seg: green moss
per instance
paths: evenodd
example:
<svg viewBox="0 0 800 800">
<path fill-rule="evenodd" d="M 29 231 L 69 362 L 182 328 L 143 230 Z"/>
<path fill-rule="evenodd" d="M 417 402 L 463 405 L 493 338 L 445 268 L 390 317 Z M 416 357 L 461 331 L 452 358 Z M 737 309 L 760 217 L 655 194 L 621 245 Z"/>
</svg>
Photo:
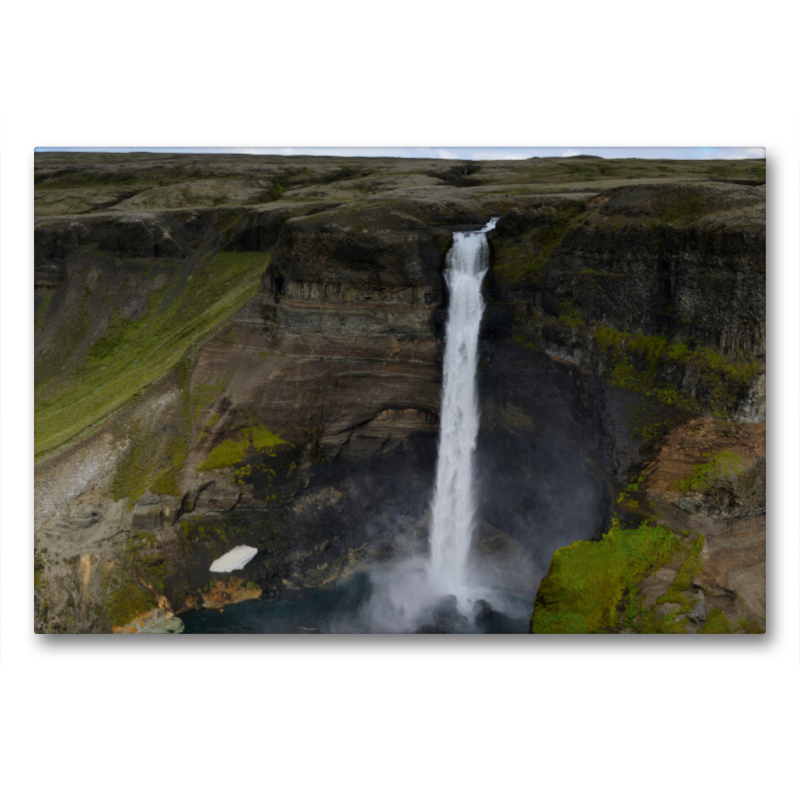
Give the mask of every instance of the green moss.
<svg viewBox="0 0 800 800">
<path fill-rule="evenodd" d="M 705 537 L 701 534 L 697 534 L 696 540 L 689 550 L 676 575 L 672 588 L 681 591 L 688 591 L 691 587 L 691 579 L 702 573 L 703 567 L 701 555 L 705 542 Z M 685 531 L 683 535 L 687 535 Z"/>
<path fill-rule="evenodd" d="M 110 487 L 110 494 L 115 501 L 124 498 L 129 498 L 129 508 L 145 492 L 155 476 L 155 471 L 153 463 L 153 455 L 150 436 L 144 431 L 138 423 L 132 423 L 129 429 L 129 446 L 125 454 L 119 462 Z"/>
<path fill-rule="evenodd" d="M 529 240 L 520 244 L 510 244 L 496 239 L 492 245 L 492 266 L 503 279 L 514 283 L 527 280 L 539 283 L 554 251 L 560 245 L 568 231 L 579 224 L 585 212 L 584 205 L 577 203 L 552 214 L 549 226 L 536 229 Z"/>
<path fill-rule="evenodd" d="M 193 415 L 195 424 L 198 424 L 203 412 L 218 399 L 225 389 L 227 382 L 226 378 L 221 378 L 215 381 L 208 381 L 192 386 L 191 397 L 193 408 Z"/>
<path fill-rule="evenodd" d="M 208 437 L 216 424 L 219 420 L 221 415 L 216 412 L 212 412 L 204 424 L 197 439 L 197 443 L 198 445 L 204 442 Z"/>
<path fill-rule="evenodd" d="M 701 492 L 706 490 L 712 484 L 720 480 L 738 476 L 743 469 L 741 456 L 728 451 L 723 451 L 713 456 L 708 462 L 693 467 L 691 473 L 670 488 L 684 493 L 690 491 Z M 704 457 L 709 457 L 712 453 L 703 453 Z"/>
<path fill-rule="evenodd" d="M 108 602 L 108 614 L 112 626 L 123 626 L 129 622 L 138 615 L 158 607 L 154 596 L 134 580 L 125 583 L 110 595 Z"/>
<path fill-rule="evenodd" d="M 622 388 L 643 393 L 668 405 L 672 405 L 694 412 L 708 410 L 720 417 L 728 416 L 747 393 L 762 367 L 758 359 L 731 359 L 709 349 L 690 350 L 684 343 L 669 343 L 665 338 L 625 333 L 601 326 L 587 332 L 592 336 L 611 383 Z M 685 395 L 678 388 L 680 374 L 691 373 L 699 399 Z"/>
<path fill-rule="evenodd" d="M 185 459 L 191 447 L 191 426 L 187 419 L 189 412 L 188 390 L 181 388 L 179 395 L 179 415 L 169 415 L 166 420 L 155 418 L 129 422 L 127 429 L 128 448 L 118 463 L 110 488 L 111 496 L 116 500 L 126 498 L 130 509 L 147 489 L 159 494 L 166 494 L 176 497 L 180 496 L 181 490 L 177 479 Z M 175 370 L 177 381 L 186 380 L 186 370 L 179 365 Z"/>
<path fill-rule="evenodd" d="M 44 288 L 37 290 L 43 292 L 43 297 L 39 300 L 38 307 L 36 310 L 34 324 L 34 329 L 37 333 L 41 326 L 48 308 L 56 290 L 51 288 Z"/>
<path fill-rule="evenodd" d="M 166 469 L 161 472 L 150 486 L 150 490 L 157 494 L 165 494 L 175 497 L 179 497 L 181 493 L 176 477 L 176 472 L 171 469 Z"/>
<path fill-rule="evenodd" d="M 271 455 L 275 447 L 288 443 L 281 439 L 279 435 L 274 433 L 262 425 L 252 425 L 243 429 L 236 438 L 223 441 L 210 452 L 208 458 L 198 466 L 198 471 L 222 470 L 240 464 L 248 454 L 256 453 Z"/>
<path fill-rule="evenodd" d="M 668 356 L 670 360 L 677 361 L 689 355 L 689 349 L 687 345 L 683 343 L 671 343 L 668 349 Z"/>
<path fill-rule="evenodd" d="M 706 634 L 730 634 L 732 631 L 728 619 L 720 609 L 713 609 L 707 615 L 705 623 L 699 633 Z"/>
<path fill-rule="evenodd" d="M 578 312 L 573 310 L 560 314 L 559 319 L 566 324 L 571 327 L 585 326 L 585 322 Z"/>
<path fill-rule="evenodd" d="M 167 561 L 165 556 L 160 553 L 156 552 L 145 555 L 140 553 L 136 560 L 143 577 L 153 588 L 158 594 L 163 594 L 165 590 L 165 580 L 167 576 Z"/>
<path fill-rule="evenodd" d="M 658 198 L 654 210 L 662 222 L 677 226 L 690 224 L 695 222 L 708 211 L 709 200 L 706 194 L 691 187 L 671 187 L 672 191 L 667 192 Z M 719 210 L 722 204 L 718 199 L 715 204 L 714 210 Z"/>
<path fill-rule="evenodd" d="M 672 585 L 656 600 L 657 604 L 676 604 L 680 607 L 672 613 L 672 617 L 688 613 L 695 604 L 695 600 L 687 597 L 684 593 L 690 590 L 692 578 L 702 573 L 703 569 L 701 554 L 705 540 L 704 536 L 698 534 L 697 538 L 692 545 L 687 542 L 681 543 L 681 548 L 685 554 Z"/>
<path fill-rule="evenodd" d="M 765 633 L 764 627 L 759 623 L 753 620 L 742 617 L 737 622 L 735 628 L 736 630 L 746 634 L 761 634 Z"/>
<path fill-rule="evenodd" d="M 631 530 L 623 530 L 615 525 L 599 542 L 577 542 L 554 553 L 549 572 L 540 586 L 532 619 L 532 633 L 597 633 L 610 632 L 618 626 L 620 614 L 628 597 L 635 596 L 639 584 L 644 577 L 658 568 L 670 558 L 678 545 L 677 537 L 666 528 L 644 526 Z"/>
</svg>

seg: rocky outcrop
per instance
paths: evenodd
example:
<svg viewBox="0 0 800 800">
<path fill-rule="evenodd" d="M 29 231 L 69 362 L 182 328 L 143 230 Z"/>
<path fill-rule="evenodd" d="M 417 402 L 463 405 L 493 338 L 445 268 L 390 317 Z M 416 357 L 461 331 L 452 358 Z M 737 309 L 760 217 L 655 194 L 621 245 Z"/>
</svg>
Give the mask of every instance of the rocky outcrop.
<svg viewBox="0 0 800 800">
<path fill-rule="evenodd" d="M 184 628 L 182 621 L 170 613 L 159 608 L 139 615 L 125 625 L 111 630 L 116 634 L 177 634 L 182 632 Z"/>
<path fill-rule="evenodd" d="M 43 264 L 35 268 L 34 286 L 36 289 L 43 288 L 56 288 L 62 284 L 64 280 L 64 271 L 62 267 L 52 264 Z"/>
<path fill-rule="evenodd" d="M 618 496 L 618 509 L 611 532 L 598 543 L 582 543 L 557 553 L 538 592 L 532 623 L 533 633 L 764 633 L 766 624 L 765 426 L 745 425 L 705 418 L 694 418 L 673 428 L 660 442 L 657 453 Z M 637 540 L 636 550 L 623 552 L 623 537 Z M 584 606 L 581 597 L 594 593 L 591 607 Z M 605 604 L 607 613 L 598 616 L 595 610 Z M 586 574 L 583 564 L 591 564 L 591 575 Z"/>
</svg>

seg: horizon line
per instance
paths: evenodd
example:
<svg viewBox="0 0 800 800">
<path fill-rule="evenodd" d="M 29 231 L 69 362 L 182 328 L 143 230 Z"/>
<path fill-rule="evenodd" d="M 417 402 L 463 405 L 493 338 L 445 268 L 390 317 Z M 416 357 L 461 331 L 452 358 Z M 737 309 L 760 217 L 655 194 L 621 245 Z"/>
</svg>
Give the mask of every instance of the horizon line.
<svg viewBox="0 0 800 800">
<path fill-rule="evenodd" d="M 281 156 L 377 158 L 480 161 L 529 160 L 539 158 L 568 158 L 587 156 L 609 159 L 674 160 L 765 160 L 766 154 L 764 147 L 545 147 L 367 147 L 179 147 L 145 146 L 55 147 L 34 147 L 34 153 L 57 152 L 73 152 L 123 154 L 168 154 Z"/>
</svg>

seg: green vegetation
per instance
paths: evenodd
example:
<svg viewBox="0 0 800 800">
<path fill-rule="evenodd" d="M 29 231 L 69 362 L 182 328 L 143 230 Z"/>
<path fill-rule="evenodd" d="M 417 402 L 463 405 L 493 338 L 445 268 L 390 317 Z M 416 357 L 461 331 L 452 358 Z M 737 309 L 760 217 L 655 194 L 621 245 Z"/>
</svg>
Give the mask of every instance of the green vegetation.
<svg viewBox="0 0 800 800">
<path fill-rule="evenodd" d="M 703 634 L 730 634 L 732 631 L 728 619 L 720 609 L 713 609 L 708 614 L 704 625 L 700 632 Z"/>
<path fill-rule="evenodd" d="M 559 319 L 561 321 L 570 327 L 580 327 L 585 326 L 585 322 L 579 313 L 573 307 L 569 307 L 560 314 Z"/>
<path fill-rule="evenodd" d="M 227 319 L 257 291 L 260 278 L 269 262 L 269 253 L 218 253 L 199 261 L 187 277 L 184 269 L 153 264 L 145 274 L 152 282 L 160 276 L 164 283 L 159 289 L 148 291 L 147 312 L 137 320 L 126 318 L 117 307 L 106 330 L 86 348 L 86 343 L 91 327 L 90 295 L 84 294 L 80 315 L 68 320 L 53 338 L 57 348 L 51 353 L 37 360 L 35 400 L 36 405 L 35 452 L 37 457 L 61 445 L 126 404 L 146 386 L 175 366 L 190 346 L 209 334 L 221 322 Z M 62 368 L 81 348 L 88 351 L 65 373 Z M 108 303 L 106 297 L 97 302 Z"/>
<path fill-rule="evenodd" d="M 223 470 L 241 463 L 248 454 L 273 455 L 275 447 L 287 444 L 279 435 L 272 432 L 263 425 L 255 424 L 243 429 L 236 438 L 223 441 L 210 452 L 208 458 L 198 466 L 198 471 Z"/>
<path fill-rule="evenodd" d="M 166 557 L 161 553 L 157 552 L 153 552 L 148 554 L 139 554 L 137 558 L 137 564 L 144 580 L 148 582 L 157 593 L 163 594 L 165 590 L 165 579 L 167 575 L 167 562 Z"/>
<path fill-rule="evenodd" d="M 232 527 L 229 531 L 228 521 L 205 520 L 201 518 L 189 520 L 183 518 L 180 522 L 180 531 L 183 538 L 187 543 L 222 544 L 226 547 L 230 536 L 236 536 L 236 531 Z M 223 550 L 209 552 L 216 557 L 223 554 Z"/>
<path fill-rule="evenodd" d="M 700 492 L 708 489 L 710 485 L 719 480 L 738 476 L 743 469 L 741 456 L 728 451 L 723 451 L 710 458 L 708 462 L 693 467 L 691 472 L 686 478 L 682 479 L 672 488 L 684 493 L 689 491 Z M 712 453 L 703 453 L 704 457 L 709 458 Z"/>
<path fill-rule="evenodd" d="M 125 433 L 127 440 L 127 449 L 119 462 L 110 488 L 112 497 L 116 500 L 127 498 L 128 509 L 132 508 L 137 500 L 148 488 L 157 494 L 168 494 L 178 498 L 180 491 L 177 476 L 192 445 L 192 432 L 190 406 L 191 401 L 187 386 L 196 354 L 197 344 L 191 346 L 172 371 L 175 381 L 178 385 L 177 413 L 166 411 L 163 416 L 146 416 L 128 423 Z"/>
<path fill-rule="evenodd" d="M 600 542 L 577 542 L 554 553 L 549 572 L 540 587 L 532 620 L 532 633 L 599 633 L 610 632 L 618 627 L 621 608 L 629 596 L 635 596 L 639 584 L 644 577 L 660 567 L 673 555 L 679 543 L 676 535 L 664 527 L 644 525 L 632 530 L 622 530 L 615 524 Z"/>
<path fill-rule="evenodd" d="M 754 620 L 742 617 L 737 622 L 735 626 L 735 630 L 747 634 L 762 634 L 766 632 L 763 626 Z"/>
<path fill-rule="evenodd" d="M 764 182 L 765 165 L 763 160 L 666 160 L 582 158 L 535 158 L 517 162 L 491 161 L 469 162 L 469 175 L 463 176 L 463 163 L 427 159 L 356 158 L 328 157 L 324 159 L 302 156 L 294 157 L 203 154 L 183 155 L 146 153 L 136 154 L 88 153 L 37 153 L 35 161 L 35 189 L 75 189 L 116 186 L 137 189 L 208 179 L 268 181 L 283 188 L 320 186 L 370 177 L 376 184 L 406 176 L 432 176 L 452 184 L 540 186 L 547 188 L 595 182 L 660 179 L 685 180 L 717 180 L 755 184 Z"/>
<path fill-rule="evenodd" d="M 109 619 L 112 626 L 123 626 L 129 622 L 138 615 L 158 607 L 154 596 L 132 578 L 111 594 L 108 600 L 108 606 Z"/>
<path fill-rule="evenodd" d="M 577 203 L 552 213 L 549 225 L 535 229 L 529 240 L 518 244 L 509 244 L 501 240 L 493 240 L 493 269 L 504 280 L 514 283 L 530 279 L 536 286 L 540 283 L 545 269 L 554 251 L 562 241 L 570 228 L 578 225 L 585 211 L 583 204 Z"/>
<path fill-rule="evenodd" d="M 110 487 L 110 494 L 114 500 L 128 498 L 128 508 L 132 508 L 136 501 L 146 490 L 155 477 L 158 471 L 158 455 L 153 446 L 153 441 L 149 427 L 143 429 L 140 423 L 132 423 L 128 429 L 129 441 L 129 446 L 124 456 L 120 461 Z"/>
<path fill-rule="evenodd" d="M 224 391 L 227 381 L 224 377 L 216 381 L 205 382 L 201 384 L 192 386 L 191 395 L 191 400 L 193 408 L 193 416 L 195 425 L 199 424 L 202 413 L 217 400 Z M 219 414 L 211 414 L 204 427 L 210 429 L 219 417 Z"/>
<path fill-rule="evenodd" d="M 700 556 L 704 545 L 704 536 L 685 531 L 678 535 L 660 526 L 644 524 L 634 530 L 621 530 L 616 519 L 611 530 L 600 542 L 578 542 L 555 553 L 548 576 L 542 582 L 536 601 L 531 630 L 535 633 L 606 633 L 627 628 L 639 634 L 684 634 L 687 624 L 686 616 L 698 601 L 688 596 L 693 578 L 704 570 Z M 646 606 L 638 593 L 644 579 L 668 563 L 677 565 L 675 579 L 653 606 Z M 720 625 L 711 619 L 712 627 Z"/>
<path fill-rule="evenodd" d="M 36 309 L 34 323 L 34 330 L 38 331 L 49 306 L 51 300 L 55 293 L 55 290 L 51 288 L 36 289 L 36 293 L 41 292 L 42 294 L 42 298 L 39 302 L 38 308 Z"/>
<path fill-rule="evenodd" d="M 602 326 L 586 332 L 593 338 L 607 369 L 607 376 L 615 386 L 641 392 L 666 404 L 673 405 L 692 411 L 702 410 L 705 405 L 716 415 L 726 417 L 749 389 L 762 367 L 758 359 L 733 360 L 706 348 L 692 350 L 680 343 L 669 343 L 665 338 L 626 333 Z M 675 371 L 691 370 L 698 388 L 699 398 L 687 397 L 676 388 Z"/>
<path fill-rule="evenodd" d="M 656 602 L 661 605 L 669 603 L 679 605 L 678 611 L 673 612 L 673 616 L 688 613 L 696 602 L 684 594 L 691 589 L 691 582 L 692 578 L 702 573 L 703 567 L 701 560 L 701 554 L 705 541 L 704 536 L 698 534 L 694 543 L 690 544 L 686 539 L 689 533 L 683 532 L 684 541 L 680 543 L 680 550 L 683 560 L 678 570 L 674 581 L 664 594 L 657 598 Z"/>
</svg>

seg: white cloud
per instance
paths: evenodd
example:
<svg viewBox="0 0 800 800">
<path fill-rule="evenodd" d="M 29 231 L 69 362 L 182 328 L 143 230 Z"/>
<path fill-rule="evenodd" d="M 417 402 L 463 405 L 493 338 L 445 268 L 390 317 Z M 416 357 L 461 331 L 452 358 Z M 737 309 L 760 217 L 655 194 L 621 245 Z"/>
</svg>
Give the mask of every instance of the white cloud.
<svg viewBox="0 0 800 800">
<path fill-rule="evenodd" d="M 570 157 L 580 155 L 581 151 L 573 149 L 574 148 L 570 148 L 561 153 L 562 157 Z"/>
<path fill-rule="evenodd" d="M 528 157 L 528 154 L 515 151 L 508 151 L 502 149 L 484 150 L 478 150 L 474 151 L 470 154 L 470 158 L 474 160 L 522 160 Z"/>
<path fill-rule="evenodd" d="M 765 149 L 760 147 L 751 147 L 747 148 L 725 148 L 725 152 L 721 153 L 718 157 L 725 159 L 745 159 L 752 158 L 761 159 L 766 158 Z"/>
</svg>

